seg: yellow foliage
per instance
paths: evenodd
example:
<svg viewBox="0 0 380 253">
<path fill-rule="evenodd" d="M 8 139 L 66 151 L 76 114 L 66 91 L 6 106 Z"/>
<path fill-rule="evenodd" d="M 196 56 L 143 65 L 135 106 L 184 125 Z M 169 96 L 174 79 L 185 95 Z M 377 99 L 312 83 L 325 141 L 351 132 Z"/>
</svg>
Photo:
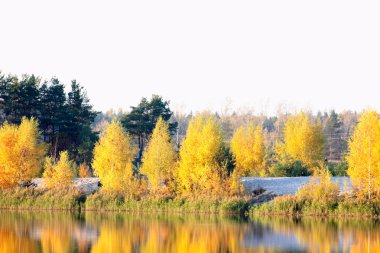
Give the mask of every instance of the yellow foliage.
<svg viewBox="0 0 380 253">
<path fill-rule="evenodd" d="M 185 193 L 192 193 L 196 192 L 211 193 L 217 191 L 217 187 L 221 185 L 221 180 L 223 176 L 221 171 L 216 164 L 216 157 L 222 144 L 222 139 L 221 130 L 214 117 L 204 114 L 200 114 L 190 121 L 186 136 L 182 144 L 180 151 L 180 159 L 177 176 L 179 186 L 181 191 Z"/>
<path fill-rule="evenodd" d="M 98 176 L 103 186 L 103 190 L 113 192 L 129 194 L 136 194 L 136 180 L 133 176 L 133 161 L 135 152 L 131 144 L 130 138 L 119 122 L 114 121 L 107 126 L 106 130 L 102 133 L 99 142 L 95 145 L 94 154 L 94 159 L 92 165 L 94 169 L 94 174 Z"/>
<path fill-rule="evenodd" d="M 235 157 L 236 161 L 236 168 L 240 173 L 241 175 L 246 176 L 258 175 L 265 167 L 265 155 L 264 136 L 262 130 L 260 126 L 256 127 L 252 124 L 245 127 L 242 126 L 236 130 L 232 138 L 231 143 L 231 149 Z"/>
<path fill-rule="evenodd" d="M 312 123 L 309 117 L 306 113 L 302 112 L 294 116 L 290 116 L 288 120 L 285 125 L 284 134 L 284 147 L 282 148 L 277 146 L 276 149 L 282 153 L 278 154 L 284 156 L 284 154 L 288 156 L 294 160 L 298 160 L 309 166 L 313 166 L 317 165 L 321 161 L 323 161 L 324 151 L 324 140 L 321 123 Z"/>
<path fill-rule="evenodd" d="M 7 188 L 15 186 L 21 182 L 31 180 L 39 172 L 45 151 L 44 145 L 40 143 L 40 136 L 38 130 L 38 124 L 36 120 L 32 118 L 32 119 L 23 118 L 21 123 L 19 126 L 6 123 L 3 124 L 0 129 L 0 186 L 3 188 Z"/>
<path fill-rule="evenodd" d="M 348 166 L 348 174 L 351 178 L 352 184 L 357 188 L 359 196 L 360 197 L 370 200 L 380 196 L 380 120 L 379 115 L 374 111 L 367 111 L 362 114 L 358 124 L 349 143 L 349 152 L 347 156 Z"/>
<path fill-rule="evenodd" d="M 148 146 L 144 152 L 142 160 L 141 173 L 147 176 L 149 183 L 151 192 L 156 192 L 160 190 L 165 192 L 170 186 L 170 182 L 173 178 L 173 170 L 175 165 L 176 159 L 176 155 L 173 144 L 171 142 L 169 131 L 169 127 L 167 123 L 160 117 L 157 122 L 148 145 Z"/>
<path fill-rule="evenodd" d="M 229 178 L 229 193 L 232 195 L 238 195 L 244 193 L 244 186 L 241 182 L 240 180 L 241 176 L 237 170 L 235 169 Z"/>
<path fill-rule="evenodd" d="M 90 170 L 90 168 L 86 163 L 82 163 L 81 165 L 80 163 L 79 170 L 79 177 L 82 178 L 87 178 L 92 176 L 92 174 Z"/>
<path fill-rule="evenodd" d="M 338 197 L 339 193 L 339 187 L 337 183 L 331 182 L 331 175 L 326 167 L 320 164 L 320 168 L 315 169 L 313 177 L 311 177 L 310 182 L 298 190 L 295 197 L 305 200 L 312 200 L 316 201 L 320 203 L 328 203 L 332 201 L 336 201 Z"/>
<path fill-rule="evenodd" d="M 51 188 L 60 188 L 69 187 L 71 184 L 71 182 L 75 175 L 74 170 L 74 165 L 73 161 L 69 161 L 68 153 L 69 152 L 65 151 L 60 153 L 60 158 L 55 164 L 52 158 L 48 157 L 45 161 L 45 170 L 43 174 L 45 181 L 46 187 Z"/>
</svg>

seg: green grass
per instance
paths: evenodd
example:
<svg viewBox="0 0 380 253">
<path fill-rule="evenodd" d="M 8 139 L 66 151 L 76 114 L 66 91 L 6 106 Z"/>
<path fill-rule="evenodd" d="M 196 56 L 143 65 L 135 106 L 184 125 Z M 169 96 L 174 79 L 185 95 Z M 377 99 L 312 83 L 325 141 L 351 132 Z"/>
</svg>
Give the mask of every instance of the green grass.
<svg viewBox="0 0 380 253">
<path fill-rule="evenodd" d="M 113 211 L 125 211 L 140 212 L 144 211 L 165 212 L 192 213 L 226 213 L 243 214 L 248 213 L 250 205 L 250 199 L 246 197 L 229 197 L 219 198 L 206 196 L 195 198 L 187 197 L 155 196 L 157 197 L 146 196 L 138 200 L 114 194 L 105 194 L 100 191 L 86 197 L 78 191 L 68 189 L 66 190 L 42 190 L 31 188 L 14 188 L 16 189 L 0 190 L 0 209 L 20 209 L 37 210 L 41 209 L 48 210 L 56 210 L 54 209 L 81 211 L 86 210 Z"/>
<path fill-rule="evenodd" d="M 125 211 L 144 211 L 167 212 L 211 213 L 239 213 L 244 214 L 249 210 L 250 202 L 248 198 L 240 197 L 221 198 L 209 197 L 204 197 L 192 198 L 163 196 L 159 197 L 152 197 L 146 196 L 138 200 L 121 196 L 97 192 L 87 197 L 85 205 L 85 210 L 102 210 Z"/>
<path fill-rule="evenodd" d="M 249 212 L 251 216 L 266 215 L 272 216 L 275 215 L 300 216 L 315 216 L 336 217 L 334 216 L 343 217 L 367 217 L 380 218 L 380 203 L 376 201 L 370 202 L 361 201 L 353 197 L 341 197 L 329 201 L 307 200 L 293 196 L 282 196 L 276 198 L 272 201 L 258 206 L 252 207 Z"/>
<path fill-rule="evenodd" d="M 85 197 L 78 191 L 73 190 L 69 189 L 55 190 L 39 190 L 31 188 L 16 188 L 14 189 L 0 190 L 0 209 L 44 209 L 51 210 L 55 209 L 70 210 L 80 210 L 84 203 Z"/>
</svg>

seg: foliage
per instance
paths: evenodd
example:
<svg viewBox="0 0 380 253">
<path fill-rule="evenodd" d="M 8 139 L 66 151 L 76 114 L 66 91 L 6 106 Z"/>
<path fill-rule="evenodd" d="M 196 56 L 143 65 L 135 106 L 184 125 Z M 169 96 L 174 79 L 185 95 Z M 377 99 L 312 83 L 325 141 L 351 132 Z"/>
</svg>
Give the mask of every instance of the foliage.
<svg viewBox="0 0 380 253">
<path fill-rule="evenodd" d="M 60 153 L 60 157 L 56 164 L 51 157 L 47 157 L 45 161 L 45 170 L 43 176 L 45 179 L 45 183 L 47 188 L 55 188 L 60 189 L 65 188 L 69 188 L 72 182 L 72 180 L 75 176 L 74 167 L 74 162 L 69 160 L 68 153 L 69 152 L 65 151 Z"/>
<path fill-rule="evenodd" d="M 380 119 L 378 113 L 370 110 L 363 113 L 360 118 L 357 126 L 349 143 L 349 152 L 347 156 L 348 166 L 348 175 L 351 177 L 352 183 L 356 188 L 359 197 L 369 200 L 378 198 L 380 193 Z"/>
<path fill-rule="evenodd" d="M 336 164 L 329 164 L 329 171 L 331 172 L 332 176 L 347 176 L 348 164 L 346 160 L 345 159 Z"/>
<path fill-rule="evenodd" d="M 157 120 L 161 117 L 164 121 L 168 122 L 173 114 L 169 107 L 169 101 L 164 101 L 161 97 L 157 95 L 153 95 L 150 101 L 143 97 L 137 107 L 131 107 L 132 111 L 122 117 L 121 122 L 128 132 L 132 137 L 136 137 L 139 149 L 138 156 L 138 161 L 141 161 L 142 156 L 145 145 L 155 127 Z M 176 122 L 172 123 L 169 123 L 169 130 L 171 134 L 175 133 L 177 126 Z"/>
<path fill-rule="evenodd" d="M 151 192 L 155 193 L 172 191 L 173 185 L 172 186 L 173 176 L 173 172 L 176 160 L 176 155 L 173 144 L 171 142 L 169 131 L 169 125 L 160 117 L 157 122 L 155 129 L 154 129 L 150 140 L 148 145 L 143 154 L 143 158 L 142 159 L 143 163 L 141 167 L 141 173 L 148 177 L 149 184 Z"/>
<path fill-rule="evenodd" d="M 289 118 L 285 125 L 284 134 L 284 141 L 282 149 L 279 153 L 280 158 L 284 159 L 284 155 L 288 156 L 291 160 L 299 160 L 304 164 L 311 167 L 315 166 L 318 162 L 323 161 L 324 147 L 324 139 L 320 123 L 313 123 L 307 114 L 302 112 L 297 115 L 291 116 Z"/>
<path fill-rule="evenodd" d="M 231 141 L 231 149 L 235 157 L 236 161 L 236 168 L 240 173 L 242 175 L 246 176 L 250 176 L 257 175 L 259 171 L 265 169 L 265 155 L 264 136 L 261 127 L 251 124 L 245 127 L 242 126 L 237 129 L 234 134 Z"/>
<path fill-rule="evenodd" d="M 92 165 L 94 169 L 94 174 L 99 177 L 100 181 L 101 181 L 103 190 L 112 192 L 116 192 L 128 194 L 137 194 L 136 189 L 137 180 L 133 175 L 133 168 L 134 150 L 131 144 L 129 135 L 125 131 L 119 122 L 115 121 L 108 125 L 105 131 L 101 135 L 100 140 L 96 143 L 94 151 L 94 159 Z"/>
<path fill-rule="evenodd" d="M 187 133 L 180 150 L 180 160 L 176 177 L 178 181 L 179 191 L 187 194 L 192 193 L 205 192 L 212 193 L 218 190 L 217 188 L 221 187 L 223 175 L 227 173 L 221 170 L 216 161 L 217 155 L 222 144 L 222 139 L 221 130 L 214 117 L 204 114 L 199 114 L 190 121 Z"/>
<path fill-rule="evenodd" d="M 233 172 L 235 168 L 235 159 L 232 153 L 230 148 L 223 143 L 222 144 L 218 151 L 216 158 L 217 166 L 224 169 L 227 173 L 229 177 Z"/>
<path fill-rule="evenodd" d="M 13 187 L 22 182 L 29 181 L 39 172 L 45 151 L 44 145 L 38 143 L 40 136 L 38 132 L 38 122 L 33 118 L 29 119 L 23 118 L 19 126 L 6 123 L 3 124 L 0 129 L 0 186 L 3 188 Z"/>
<path fill-rule="evenodd" d="M 74 79 L 71 84 L 71 89 L 66 96 L 65 89 L 65 85 L 60 82 L 57 78 L 53 78 L 49 81 L 41 82 L 41 79 L 32 75 L 24 75 L 20 78 L 10 75 L 6 77 L 0 74 L 0 111 L 1 121 L 6 121 L 10 123 L 20 124 L 22 117 L 25 116 L 28 118 L 33 117 L 38 120 L 43 139 L 48 145 L 50 155 L 56 157 L 59 152 L 65 150 L 69 150 L 71 155 L 77 162 L 90 161 L 92 158 L 92 149 L 93 145 L 96 141 L 96 133 L 92 132 L 90 127 L 96 115 L 89 103 L 85 90 Z"/>
<path fill-rule="evenodd" d="M 345 141 L 344 143 L 342 132 L 343 134 L 343 123 L 340 115 L 338 115 L 333 109 L 328 116 L 325 122 L 323 131 L 326 139 L 326 156 L 329 162 L 336 160 L 334 161 L 339 160 L 341 154 L 343 153 L 342 150 L 346 148 Z"/>
<path fill-rule="evenodd" d="M 274 164 L 269 168 L 269 172 L 271 176 L 278 177 L 292 177 L 307 176 L 311 175 L 310 169 L 309 171 L 306 166 L 303 165 L 301 161 L 287 161 L 285 162 L 278 162 Z"/>
<path fill-rule="evenodd" d="M 85 178 L 92 177 L 92 173 L 89 166 L 85 163 L 81 163 L 83 164 L 80 164 L 79 169 L 79 177 L 81 178 Z"/>
<path fill-rule="evenodd" d="M 314 174 L 311 178 L 309 183 L 304 186 L 296 192 L 296 197 L 303 200 L 319 202 L 320 203 L 327 203 L 332 202 L 337 200 L 339 193 L 339 187 L 337 183 L 331 182 L 331 175 L 327 169 L 323 166 L 320 168 L 316 169 Z"/>
</svg>

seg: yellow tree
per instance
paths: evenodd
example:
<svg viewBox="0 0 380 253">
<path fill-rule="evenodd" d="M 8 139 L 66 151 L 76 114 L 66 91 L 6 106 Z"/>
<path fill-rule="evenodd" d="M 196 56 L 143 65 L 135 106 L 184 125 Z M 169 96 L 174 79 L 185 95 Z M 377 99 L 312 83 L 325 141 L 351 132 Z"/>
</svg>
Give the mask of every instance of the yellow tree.
<svg viewBox="0 0 380 253">
<path fill-rule="evenodd" d="M 231 141 L 231 149 L 235 157 L 236 161 L 236 170 L 238 170 L 240 175 L 248 176 L 249 175 L 256 175 L 265 168 L 265 155 L 264 136 L 262 130 L 260 126 L 255 127 L 252 123 L 246 127 L 242 126 L 237 129 L 234 134 Z"/>
<path fill-rule="evenodd" d="M 53 159 L 49 157 L 45 159 L 45 170 L 43 176 L 45 179 L 45 183 L 46 187 L 51 188 L 61 188 L 70 187 L 72 180 L 75 176 L 74 167 L 75 166 L 73 161 L 69 160 L 68 151 L 60 152 L 60 159 L 55 163 Z"/>
<path fill-rule="evenodd" d="M 349 143 L 349 152 L 347 156 L 348 166 L 348 175 L 351 177 L 352 183 L 358 190 L 359 196 L 369 200 L 378 197 L 380 192 L 380 120 L 379 115 L 374 111 L 370 110 L 363 113 L 360 118 L 357 126 L 353 134 Z"/>
<path fill-rule="evenodd" d="M 323 161 L 324 147 L 324 139 L 321 125 L 319 122 L 315 123 L 309 118 L 308 114 L 303 112 L 293 116 L 290 116 L 288 120 L 285 125 L 284 134 L 284 143 L 282 148 L 277 147 L 277 150 L 283 151 L 278 155 L 282 156 L 285 154 L 293 160 L 298 160 L 302 162 L 308 166 L 316 166 L 321 161 Z"/>
<path fill-rule="evenodd" d="M 36 120 L 32 118 L 32 119 L 23 118 L 21 123 L 19 126 L 6 123 L 3 124 L 0 129 L 0 186 L 4 188 L 12 187 L 18 184 L 18 183 L 31 180 L 40 170 L 45 152 L 45 148 L 43 144 L 40 144 L 40 136 L 38 130 L 38 124 Z"/>
<path fill-rule="evenodd" d="M 171 190 L 170 187 L 171 187 L 170 182 L 173 177 L 173 169 L 175 165 L 176 155 L 173 144 L 172 145 L 169 130 L 169 125 L 160 117 L 157 122 L 148 145 L 148 146 L 144 152 L 142 160 L 141 173 L 147 176 L 149 181 L 150 189 L 153 192 Z"/>
<path fill-rule="evenodd" d="M 92 174 L 90 170 L 90 168 L 86 163 L 82 163 L 81 165 L 80 163 L 79 170 L 79 177 L 82 178 L 87 178 L 92 176 Z"/>
<path fill-rule="evenodd" d="M 178 168 L 178 175 L 177 175 L 179 190 L 185 193 L 207 192 L 212 193 L 216 191 L 218 187 L 221 187 L 221 180 L 223 176 L 223 172 L 220 167 L 217 166 L 216 159 L 219 150 L 222 144 L 222 139 L 221 130 L 214 117 L 204 114 L 200 114 L 190 121 L 186 136 L 182 144 L 180 151 L 180 160 Z"/>
<path fill-rule="evenodd" d="M 134 193 L 133 186 L 135 182 L 133 176 L 133 161 L 135 152 L 131 144 L 130 138 L 119 122 L 113 121 L 105 130 L 101 135 L 100 139 L 94 149 L 94 157 L 92 165 L 94 169 L 94 174 L 98 176 L 103 186 L 103 190 L 113 192 L 130 194 L 128 193 Z"/>
</svg>

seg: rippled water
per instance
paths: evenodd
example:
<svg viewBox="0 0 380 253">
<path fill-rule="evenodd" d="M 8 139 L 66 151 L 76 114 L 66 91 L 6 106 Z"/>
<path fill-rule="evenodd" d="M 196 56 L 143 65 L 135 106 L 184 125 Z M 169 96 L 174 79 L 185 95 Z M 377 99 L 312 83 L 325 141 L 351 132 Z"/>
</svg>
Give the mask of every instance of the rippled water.
<svg viewBox="0 0 380 253">
<path fill-rule="evenodd" d="M 304 219 L 300 220 L 285 218 L 263 218 L 259 220 L 252 220 L 205 215 L 197 216 L 129 214 L 112 213 L 102 214 L 92 212 L 79 215 L 61 212 L 0 212 L 0 252 L 232 252 L 380 252 L 380 224 L 372 220 L 336 220 Z"/>
</svg>

